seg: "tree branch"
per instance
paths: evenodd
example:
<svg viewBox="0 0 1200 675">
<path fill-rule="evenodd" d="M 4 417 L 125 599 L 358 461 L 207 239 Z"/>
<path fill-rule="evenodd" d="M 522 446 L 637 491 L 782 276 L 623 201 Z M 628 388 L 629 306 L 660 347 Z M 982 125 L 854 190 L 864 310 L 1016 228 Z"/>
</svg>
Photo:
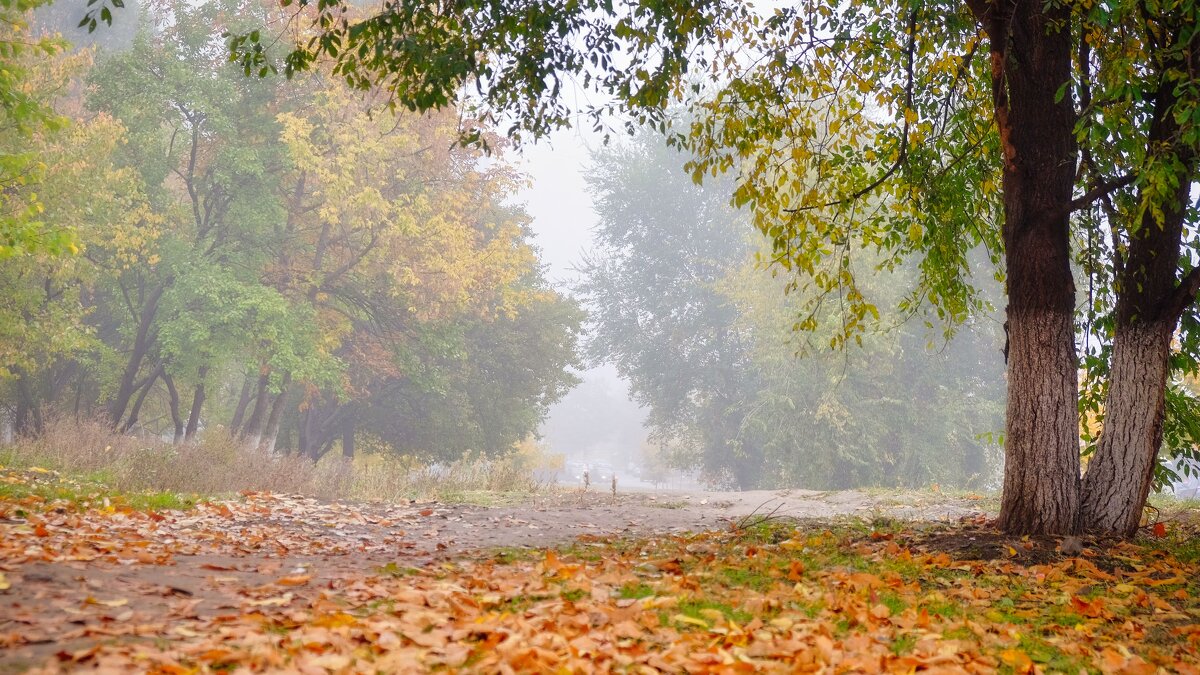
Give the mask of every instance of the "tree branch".
<svg viewBox="0 0 1200 675">
<path fill-rule="evenodd" d="M 905 72 L 906 76 L 904 120 L 901 135 L 900 145 L 896 159 L 885 172 L 869 184 L 847 197 L 820 204 L 784 210 L 789 213 L 795 213 L 817 209 L 827 208 L 853 202 L 877 189 L 903 166 L 907 158 L 910 125 L 907 111 L 913 109 L 914 85 L 914 64 L 916 45 L 916 10 L 910 10 L 907 24 L 908 41 L 905 52 Z"/>
<path fill-rule="evenodd" d="M 1197 293 L 1200 292 L 1200 265 L 1190 270 L 1179 283 L 1172 294 L 1167 310 L 1173 313 L 1169 317 L 1176 321 L 1187 307 L 1195 301 Z"/>
<path fill-rule="evenodd" d="M 1117 190 L 1130 185 L 1135 182 L 1137 178 L 1135 174 L 1127 174 L 1113 181 L 1099 183 L 1086 193 L 1070 202 L 1069 209 L 1072 212 L 1086 208 L 1096 201 L 1107 196 Z"/>
</svg>

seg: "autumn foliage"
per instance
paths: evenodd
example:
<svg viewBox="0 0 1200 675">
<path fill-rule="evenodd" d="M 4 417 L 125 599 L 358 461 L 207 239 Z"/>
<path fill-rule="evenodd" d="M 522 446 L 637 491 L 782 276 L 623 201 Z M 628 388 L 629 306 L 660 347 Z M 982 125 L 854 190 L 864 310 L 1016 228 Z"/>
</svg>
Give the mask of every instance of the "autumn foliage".
<svg viewBox="0 0 1200 675">
<path fill-rule="evenodd" d="M 189 511 L 139 511 L 116 499 L 77 505 L 36 495 L 0 501 L 4 554 L 0 578 L 0 663 L 41 664 L 35 673 L 99 669 L 179 673 L 282 669 L 303 672 L 671 672 L 1196 673 L 1200 655 L 1200 611 L 1196 549 L 1187 519 L 1162 528 L 1163 537 L 1137 543 L 1004 537 L 967 521 L 951 527 L 887 522 L 799 523 L 744 520 L 723 531 L 632 539 L 587 535 L 556 549 L 470 550 L 470 542 L 445 542 L 437 528 L 456 512 L 436 503 L 378 509 L 251 492 L 239 500 L 204 503 Z M 59 572 L 86 563 L 95 584 L 63 585 Z"/>
</svg>

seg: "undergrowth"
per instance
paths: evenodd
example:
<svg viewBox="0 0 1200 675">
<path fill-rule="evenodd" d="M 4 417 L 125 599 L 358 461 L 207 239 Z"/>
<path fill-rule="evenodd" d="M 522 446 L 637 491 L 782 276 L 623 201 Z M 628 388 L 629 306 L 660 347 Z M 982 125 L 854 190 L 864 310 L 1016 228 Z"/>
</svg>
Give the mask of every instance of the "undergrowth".
<svg viewBox="0 0 1200 675">
<path fill-rule="evenodd" d="M 300 455 L 277 453 L 252 447 L 218 430 L 204 433 L 194 442 L 175 444 L 156 438 L 116 433 L 100 422 L 63 419 L 50 422 L 42 435 L 0 447 L 0 467 L 59 472 L 87 490 L 127 494 L 129 499 L 171 500 L 163 495 L 190 495 L 224 497 L 248 491 L 307 495 L 327 500 L 340 499 L 395 502 L 411 499 L 435 499 L 448 502 L 495 503 L 516 501 L 545 489 L 533 475 L 537 460 L 528 449 L 498 458 L 467 456 L 451 462 L 433 463 L 389 453 L 360 454 L 351 460 L 331 452 L 317 462 Z M 0 487 L 8 492 L 51 489 L 35 480 L 29 485 Z"/>
</svg>

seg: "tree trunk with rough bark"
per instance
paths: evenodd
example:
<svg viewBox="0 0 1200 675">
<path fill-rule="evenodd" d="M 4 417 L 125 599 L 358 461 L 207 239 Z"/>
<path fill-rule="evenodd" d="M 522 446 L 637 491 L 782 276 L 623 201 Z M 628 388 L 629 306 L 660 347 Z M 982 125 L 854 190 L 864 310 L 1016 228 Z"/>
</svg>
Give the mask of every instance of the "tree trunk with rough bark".
<svg viewBox="0 0 1200 675">
<path fill-rule="evenodd" d="M 181 399 L 174 382 L 173 377 L 168 374 L 164 373 L 162 378 L 168 390 L 169 398 L 169 410 L 173 425 L 173 436 L 172 441 L 175 445 L 183 441 L 184 435 L 185 423 L 181 411 Z"/>
<path fill-rule="evenodd" d="M 345 418 L 342 423 L 341 436 L 341 446 L 343 458 L 352 459 L 355 455 L 355 425 L 353 416 L 351 415 Z"/>
<path fill-rule="evenodd" d="M 1003 154 L 1004 220 L 1003 228 L 1008 284 L 1008 391 L 1003 494 L 998 526 L 1005 531 L 1027 533 L 1074 533 L 1079 505 L 1079 464 L 1076 357 L 1074 341 L 1074 285 L 1070 268 L 1069 221 L 1077 154 L 1073 132 L 1076 117 L 1069 97 L 1059 97 L 1059 88 L 1071 79 L 1072 43 L 1069 8 L 1044 4 L 1041 0 L 1019 0 L 1004 3 L 968 2 L 989 36 L 991 47 L 993 108 Z"/>
<path fill-rule="evenodd" d="M 244 379 L 243 385 L 236 408 L 229 426 L 229 431 L 231 435 L 238 435 L 244 420 L 244 416 L 252 397 L 253 380 L 248 372 Z"/>
<path fill-rule="evenodd" d="M 128 418 L 125 423 L 121 428 L 121 432 L 129 432 L 136 426 L 139 420 L 141 409 L 148 395 L 156 381 L 163 373 L 163 367 L 161 362 L 151 373 L 139 388 L 135 390 L 137 396 L 130 410 Z"/>
<path fill-rule="evenodd" d="M 32 437 L 40 435 L 44 428 L 44 421 L 40 404 L 35 395 L 28 375 L 24 369 L 15 367 L 17 400 L 14 416 L 14 430 L 17 436 L 24 437 Z"/>
<path fill-rule="evenodd" d="M 257 447 L 261 440 L 263 427 L 270 398 L 267 388 L 269 383 L 269 370 L 263 368 L 258 379 L 256 387 L 256 397 L 254 407 L 239 436 L 247 439 L 249 447 Z"/>
<path fill-rule="evenodd" d="M 1130 536 L 1136 532 L 1150 490 L 1157 455 L 1162 443 L 1168 361 L 1173 322 L 1136 322 L 1118 331 L 1115 336 L 1109 378 L 1109 388 L 1105 400 L 1105 421 L 1098 446 L 1084 479 L 1082 525 L 1084 530 Z"/>
</svg>

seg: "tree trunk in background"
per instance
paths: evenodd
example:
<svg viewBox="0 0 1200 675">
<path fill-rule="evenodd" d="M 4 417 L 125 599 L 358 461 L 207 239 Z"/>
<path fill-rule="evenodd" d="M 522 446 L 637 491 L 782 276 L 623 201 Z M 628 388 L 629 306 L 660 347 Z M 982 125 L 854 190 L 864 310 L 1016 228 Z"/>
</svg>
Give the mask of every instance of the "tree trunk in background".
<svg viewBox="0 0 1200 675">
<path fill-rule="evenodd" d="M 175 386 L 173 379 L 170 375 L 164 373 L 162 377 L 169 393 L 169 409 L 173 424 L 173 437 L 172 442 L 176 444 L 180 443 L 183 439 L 184 435 L 184 422 L 181 412 L 181 400 L 178 391 Z"/>
<path fill-rule="evenodd" d="M 44 421 L 39 402 L 35 396 L 27 374 L 22 368 L 14 368 L 16 379 L 15 385 L 17 396 L 17 405 L 15 410 L 13 428 L 17 436 L 36 436 L 41 434 L 44 428 Z"/>
<path fill-rule="evenodd" d="M 137 397 L 130 410 L 128 418 L 124 425 L 121 427 L 121 431 L 128 432 L 135 427 L 139 419 L 141 409 L 149 393 L 156 381 L 163 373 L 163 367 L 161 362 L 144 382 L 138 391 Z"/>
<path fill-rule="evenodd" d="M 351 459 L 355 456 L 355 444 L 354 440 L 355 434 L 355 425 L 353 415 L 349 415 L 343 421 L 341 427 L 342 454 L 344 458 Z"/>
<path fill-rule="evenodd" d="M 1077 156 L 1074 132 L 1075 116 L 1071 97 L 1058 97 L 1059 88 L 1071 79 L 1072 45 L 1069 9 L 1063 5 L 1046 5 L 1040 0 L 993 3 L 971 0 L 969 4 L 987 32 L 991 43 L 994 112 L 1003 154 L 1004 238 L 1008 285 L 1008 387 L 1003 494 L 998 524 L 1004 531 L 1024 533 L 1074 533 L 1079 505 L 1079 461 L 1076 357 L 1074 339 L 1074 285 L 1070 269 L 1069 220 Z"/>
<path fill-rule="evenodd" d="M 243 385 L 234 414 L 229 426 L 229 431 L 231 435 L 238 435 L 243 423 L 245 412 L 248 406 L 252 396 L 252 380 L 248 373 L 244 379 Z"/>
<path fill-rule="evenodd" d="M 290 373 L 286 373 L 282 380 L 280 392 L 274 397 L 266 425 L 264 446 L 268 452 L 274 452 L 282 418 L 282 414 L 285 407 L 290 381 Z"/>
<path fill-rule="evenodd" d="M 267 389 L 269 382 L 269 370 L 264 367 L 261 371 L 256 387 L 256 396 L 253 410 L 242 431 L 240 437 L 248 439 L 248 445 L 256 448 L 261 440 L 263 426 L 267 412 L 267 407 L 270 401 Z"/>
<path fill-rule="evenodd" d="M 146 299 L 139 316 L 138 327 L 134 342 L 119 384 L 118 392 L 109 407 L 109 422 L 115 428 L 119 427 L 132 398 L 137 392 L 137 375 L 154 339 L 151 333 L 151 328 L 157 312 L 158 304 L 167 286 L 163 285 L 154 289 Z M 131 428 L 133 424 L 127 423 L 124 428 Z"/>
<path fill-rule="evenodd" d="M 197 383 L 194 390 L 193 399 L 185 429 L 184 440 L 187 441 L 192 440 L 197 432 L 203 405 L 206 398 L 205 381 L 209 368 L 207 365 L 199 367 L 197 374 Z"/>
</svg>

